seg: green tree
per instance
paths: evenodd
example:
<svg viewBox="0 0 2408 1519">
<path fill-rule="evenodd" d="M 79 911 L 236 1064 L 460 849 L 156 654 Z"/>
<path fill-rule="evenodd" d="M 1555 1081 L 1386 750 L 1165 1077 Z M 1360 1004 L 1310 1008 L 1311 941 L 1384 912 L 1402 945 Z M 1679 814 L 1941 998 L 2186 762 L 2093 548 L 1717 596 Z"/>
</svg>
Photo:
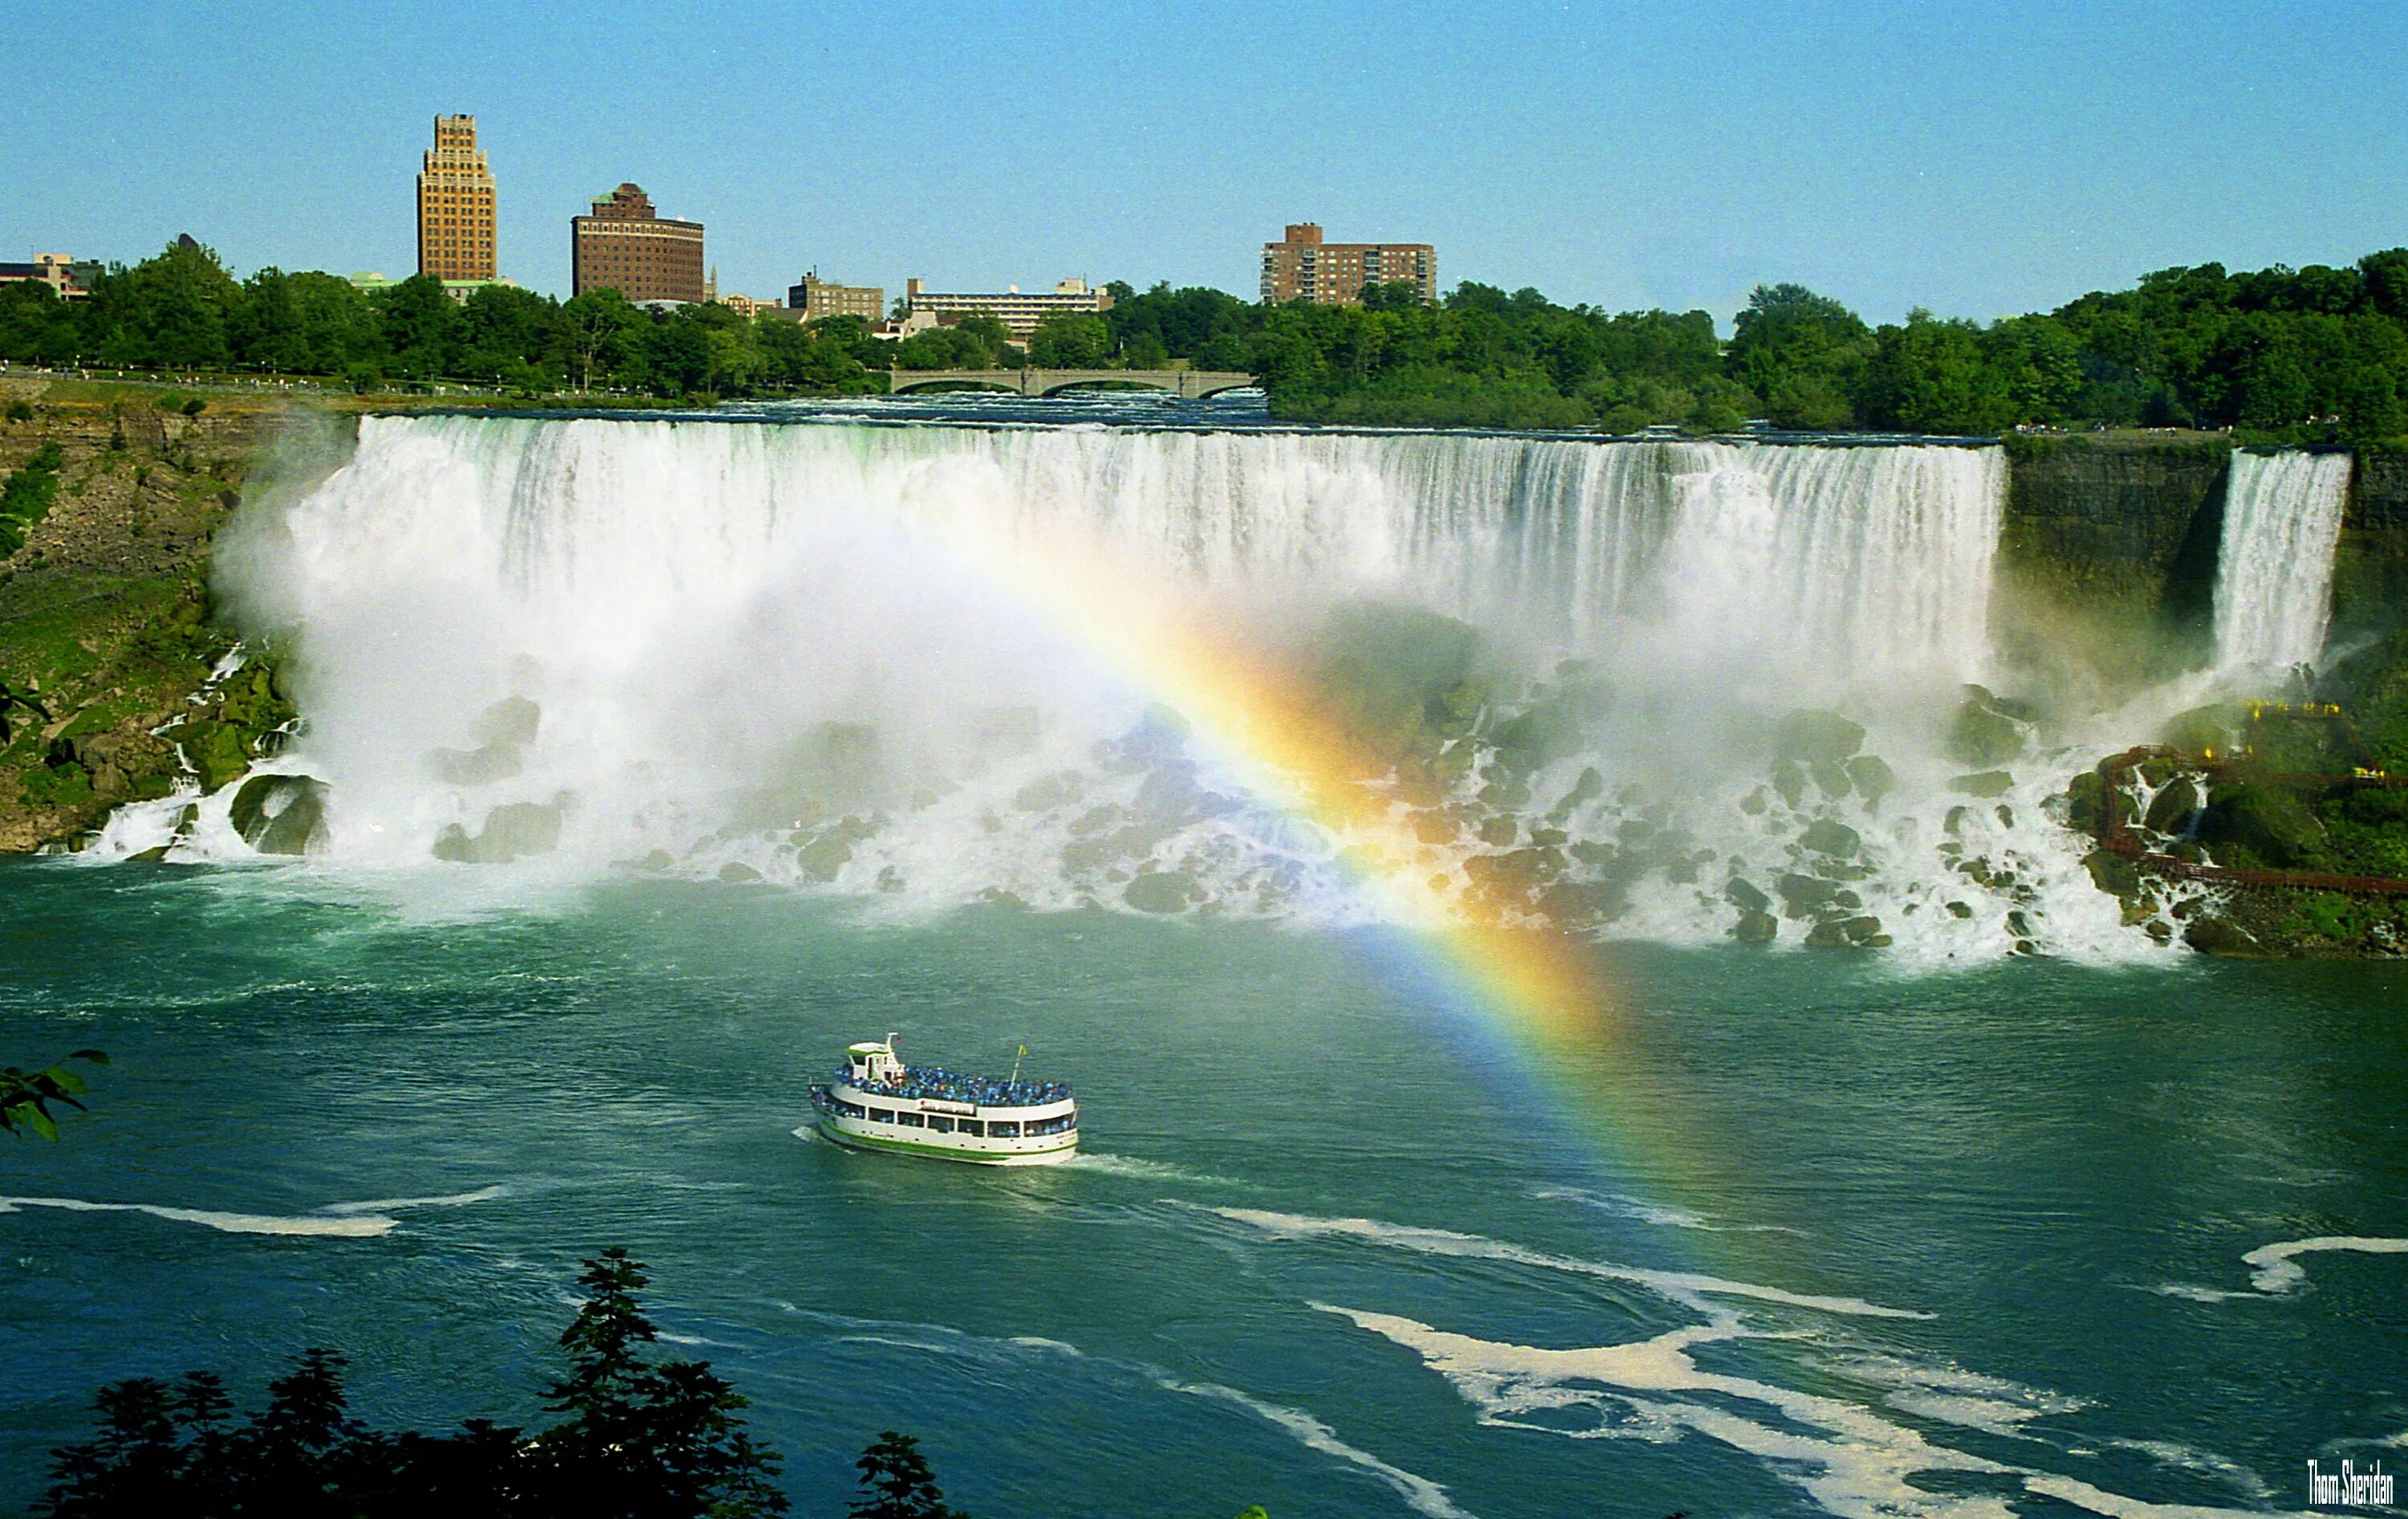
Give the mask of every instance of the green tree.
<svg viewBox="0 0 2408 1519">
<path fill-rule="evenodd" d="M 0 1068 L 0 1129 L 11 1133 L 32 1132 L 51 1140 L 59 1136 L 51 1108 L 55 1104 L 83 1110 L 82 1096 L 89 1089 L 83 1079 L 68 1068 L 67 1062 L 80 1061 L 94 1065 L 108 1065 L 107 1055 L 90 1049 L 73 1052 L 57 1065 L 31 1071 L 13 1067 Z M 5 685 L 0 685 L 0 739 L 6 738 L 5 709 L 9 700 Z"/>
<path fill-rule="evenodd" d="M 1031 362 L 1039 366 L 1056 368 L 1087 368 L 1102 365 L 1112 351 L 1111 329 L 1101 318 L 1088 313 L 1054 313 L 1040 322 L 1029 339 L 1028 351 Z"/>
<path fill-rule="evenodd" d="M 969 1519 L 967 1515 L 946 1504 L 927 1459 L 920 1454 L 916 1438 L 890 1430 L 882 1432 L 856 1462 L 862 1492 L 848 1505 L 849 1519 Z"/>
<path fill-rule="evenodd" d="M 1855 419 L 1846 395 L 1867 356 L 1872 336 L 1863 322 L 1839 302 L 1794 283 L 1756 286 L 1738 318 L 1727 357 L 1729 376 L 1760 396 L 1769 418 L 1786 428 L 1827 429 L 1849 426 Z"/>
</svg>

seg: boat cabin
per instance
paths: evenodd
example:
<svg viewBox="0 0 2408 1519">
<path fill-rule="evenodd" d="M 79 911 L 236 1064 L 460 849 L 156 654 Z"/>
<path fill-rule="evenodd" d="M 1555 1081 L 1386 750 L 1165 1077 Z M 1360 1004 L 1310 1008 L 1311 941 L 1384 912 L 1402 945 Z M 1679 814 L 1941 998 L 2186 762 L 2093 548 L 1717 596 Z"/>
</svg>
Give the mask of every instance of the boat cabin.
<svg viewBox="0 0 2408 1519">
<path fill-rule="evenodd" d="M 894 1053 L 891 1034 L 885 1042 L 868 1041 L 855 1043 L 848 1047 L 848 1077 L 853 1084 L 861 1086 L 885 1085 L 901 1081 L 906 1068 Z"/>
</svg>

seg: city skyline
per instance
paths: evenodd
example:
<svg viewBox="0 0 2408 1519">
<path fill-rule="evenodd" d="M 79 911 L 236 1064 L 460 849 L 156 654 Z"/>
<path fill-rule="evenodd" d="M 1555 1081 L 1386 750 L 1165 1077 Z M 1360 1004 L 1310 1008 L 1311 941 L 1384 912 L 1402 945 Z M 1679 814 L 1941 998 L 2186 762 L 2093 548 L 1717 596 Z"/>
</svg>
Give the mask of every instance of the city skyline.
<svg viewBox="0 0 2408 1519">
<path fill-rule="evenodd" d="M 0 60 L 0 128 L 16 151 L 0 255 L 55 251 L 131 263 L 189 230 L 243 273 L 269 265 L 342 272 L 411 266 L 408 185 L 433 114 L 476 114 L 501 194 L 498 273 L 556 295 L 571 288 L 561 224 L 602 185 L 631 179 L 710 227 L 723 290 L 782 291 L 808 266 L 837 281 L 894 287 L 915 270 L 952 289 L 1041 288 L 1064 274 L 1253 292 L 1263 238 L 1306 219 L 1369 241 L 1412 238 L 1446 251 L 1445 279 L 1536 286 L 1560 301 L 1732 313 L 1757 281 L 1799 280 L 1882 321 L 1917 305 L 1981 319 L 2050 306 L 2172 264 L 2341 263 L 2407 240 L 2408 170 L 2382 149 L 2408 122 L 2402 84 L 2384 63 L 2408 45 L 2408 13 L 2378 8 L 2147 6 L 2024 6 L 1964 16 L 1878 6 L 1751 16 L 1736 9 L 1483 7 L 1406 24 L 1352 5 L 1304 12 L 1240 4 L 1181 19 L 1177 47 L 1129 54 L 1142 11 L 1108 8 L 1091 27 L 1021 27 L 989 8 L 970 27 L 893 29 L 867 7 L 825 6 L 798 49 L 740 48 L 778 13 L 737 5 L 700 29 L 609 5 L 561 17 L 365 6 L 243 7 L 225 24 L 138 5 Z M 648 112 L 611 101 L 710 99 L 710 111 Z M 476 36 L 475 48 L 409 48 L 415 31 Z"/>
</svg>

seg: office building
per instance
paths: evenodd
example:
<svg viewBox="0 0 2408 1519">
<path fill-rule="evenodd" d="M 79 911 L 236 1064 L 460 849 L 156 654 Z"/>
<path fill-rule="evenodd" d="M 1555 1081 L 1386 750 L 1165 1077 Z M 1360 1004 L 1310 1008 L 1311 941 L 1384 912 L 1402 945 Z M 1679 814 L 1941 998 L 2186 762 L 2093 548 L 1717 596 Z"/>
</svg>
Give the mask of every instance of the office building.
<svg viewBox="0 0 2408 1519">
<path fill-rule="evenodd" d="M 643 191 L 634 183 L 623 183 L 614 191 L 593 199 L 591 213 L 572 218 L 573 294 L 599 289 L 616 289 L 630 301 L 701 303 L 709 298 L 704 250 L 704 226 L 699 222 L 661 218 Z"/>
<path fill-rule="evenodd" d="M 800 282 L 789 288 L 785 303 L 790 310 L 800 313 L 800 319 L 807 322 L 838 315 L 857 316 L 873 324 L 886 319 L 883 287 L 859 287 L 822 282 L 815 271 L 806 272 Z"/>
<path fill-rule="evenodd" d="M 997 318 L 1015 339 L 1026 339 L 1046 317 L 1062 313 L 1095 313 L 1111 308 L 1113 300 L 1108 292 L 1089 288 L 1082 279 L 1060 280 L 1051 293 L 1024 294 L 1014 285 L 1003 293 L 940 294 L 924 291 L 924 280 L 915 277 L 907 280 L 907 305 L 910 318 L 927 314 L 939 323 L 950 325 L 966 316 L 982 315 Z"/>
<path fill-rule="evenodd" d="M 48 285 L 55 296 L 67 301 L 87 298 L 93 280 L 104 270 L 98 261 L 77 261 L 68 255 L 46 252 L 36 254 L 31 263 L 0 262 L 0 283 L 38 282 Z"/>
<path fill-rule="evenodd" d="M 1319 224 L 1287 224 L 1283 240 L 1263 245 L 1259 298 L 1267 306 L 1302 300 L 1323 305 L 1358 306 L 1366 285 L 1406 283 L 1415 287 L 1425 304 L 1437 299 L 1437 271 L 1434 249 L 1427 244 L 1334 244 L 1326 242 Z"/>
<path fill-rule="evenodd" d="M 425 153 L 417 184 L 418 272 L 448 282 L 460 281 L 471 287 L 497 278 L 494 185 L 483 152 L 478 149 L 474 116 L 439 116 L 435 119 L 435 146 Z"/>
</svg>

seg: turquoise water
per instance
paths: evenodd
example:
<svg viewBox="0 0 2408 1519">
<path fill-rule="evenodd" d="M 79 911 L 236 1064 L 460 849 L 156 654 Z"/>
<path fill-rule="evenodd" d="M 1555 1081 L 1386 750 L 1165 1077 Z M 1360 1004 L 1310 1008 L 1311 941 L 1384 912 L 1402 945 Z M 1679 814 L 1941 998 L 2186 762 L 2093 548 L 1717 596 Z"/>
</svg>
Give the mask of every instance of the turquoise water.
<svg viewBox="0 0 2408 1519">
<path fill-rule="evenodd" d="M 2408 967 L 2172 964 L 2112 970 L 2030 960 L 1922 977 L 1833 955 L 1614 947 L 1599 962 L 1627 1008 L 1627 1048 L 1597 1057 L 1627 1111 L 1568 1123 L 1480 1021 L 1434 1010 L 1388 941 L 1232 923 L 971 911 L 899 924 L 767 888 L 637 881 L 477 913 L 429 896 L 450 874 L 365 886 L 314 867 L 225 871 L 40 862 L 0 867 L 0 994 L 14 1063 L 96 1044 L 116 1060 L 61 1143 L 0 1143 L 6 1195 L 202 1211 L 208 1218 L 22 1205 L 0 1217 L 0 1504 L 23 1502 L 100 1381 L 215 1366 L 252 1393 L 283 1354 L 323 1343 L 352 1357 L 358 1403 L 381 1422 L 533 1419 L 580 1253 L 623 1243 L 652 1266 L 658 1319 L 746 1390 L 806 1512 L 832 1511 L 858 1448 L 885 1426 L 921 1432 L 953 1496 L 976 1514 L 1224 1515 L 1258 1501 L 1279 1515 L 2043 1512 L 2128 1501 L 2298 1509 L 2308 1457 L 2407 1464 L 2408 1407 L 2408 1255 L 2357 1249 L 2242 1256 L 2315 1237 L 2408 1238 Z M 807 1086 L 848 1039 L 896 1031 L 911 1057 L 999 1069 L 1025 1041 L 1037 1072 L 1080 1088 L 1090 1156 L 1060 1169 L 1000 1172 L 847 1154 L 797 1138 Z"/>
</svg>

